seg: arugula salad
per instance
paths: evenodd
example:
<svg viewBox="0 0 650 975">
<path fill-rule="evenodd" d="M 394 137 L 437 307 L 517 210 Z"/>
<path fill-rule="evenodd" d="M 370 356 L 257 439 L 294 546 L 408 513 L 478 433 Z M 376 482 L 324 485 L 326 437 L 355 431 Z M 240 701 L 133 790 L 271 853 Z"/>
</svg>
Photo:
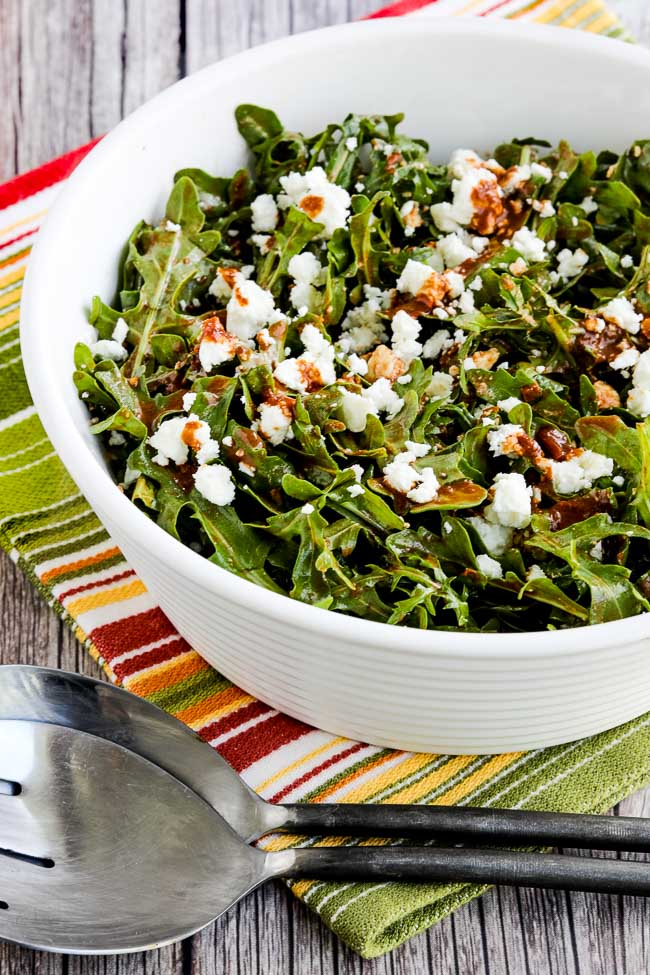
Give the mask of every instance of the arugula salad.
<svg viewBox="0 0 650 975">
<path fill-rule="evenodd" d="M 90 310 L 91 340 L 76 347 L 74 379 L 122 491 L 161 527 L 209 560 L 267 589 L 344 614 L 421 628 L 493 632 L 564 628 L 634 616 L 650 607 L 650 141 L 639 141 L 621 155 L 607 151 L 575 153 L 565 141 L 556 147 L 536 139 L 514 140 L 487 153 L 461 148 L 443 165 L 431 163 L 426 142 L 398 132 L 402 116 L 349 116 L 312 137 L 286 130 L 271 109 L 241 104 L 235 116 L 253 165 L 225 179 L 194 168 L 178 172 L 160 223 L 138 223 L 126 245 L 115 308 L 95 297 Z"/>
</svg>

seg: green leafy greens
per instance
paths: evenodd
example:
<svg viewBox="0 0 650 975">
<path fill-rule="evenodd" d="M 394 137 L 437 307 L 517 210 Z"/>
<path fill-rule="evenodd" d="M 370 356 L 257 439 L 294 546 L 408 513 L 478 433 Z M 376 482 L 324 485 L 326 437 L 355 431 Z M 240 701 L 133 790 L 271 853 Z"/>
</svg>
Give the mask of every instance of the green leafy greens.
<svg viewBox="0 0 650 975">
<path fill-rule="evenodd" d="M 212 562 L 274 592 L 353 616 L 412 627 L 492 632 L 563 628 L 630 617 L 650 609 L 650 142 L 639 141 L 622 154 L 584 152 L 527 138 L 498 146 L 489 160 L 459 149 L 446 166 L 431 163 L 426 142 L 399 133 L 400 116 L 350 116 L 313 136 L 287 131 L 271 109 L 241 104 L 234 114 L 253 163 L 227 179 L 189 168 L 177 173 L 162 221 L 156 225 L 139 222 L 127 243 L 114 308 L 95 297 L 89 316 L 95 339 L 76 348 L 74 380 L 122 490 L 156 523 Z"/>
</svg>

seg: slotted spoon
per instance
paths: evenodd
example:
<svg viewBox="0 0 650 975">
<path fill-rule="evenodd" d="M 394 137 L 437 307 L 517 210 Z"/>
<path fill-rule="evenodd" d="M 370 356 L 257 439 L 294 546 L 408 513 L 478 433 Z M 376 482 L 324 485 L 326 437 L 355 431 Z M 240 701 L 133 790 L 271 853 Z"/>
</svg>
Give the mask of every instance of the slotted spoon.
<svg viewBox="0 0 650 975">
<path fill-rule="evenodd" d="M 125 748 L 77 730 L 44 723 L 3 720 L 0 729 L 0 937 L 32 947 L 69 953 L 118 953 L 147 949 L 185 937 L 209 923 L 252 889 L 272 877 L 336 880 L 465 881 L 650 894 L 650 867 L 641 863 L 495 851 L 443 850 L 432 848 L 382 847 L 299 849 L 269 853 L 247 846 L 208 804 L 170 774 Z"/>
</svg>

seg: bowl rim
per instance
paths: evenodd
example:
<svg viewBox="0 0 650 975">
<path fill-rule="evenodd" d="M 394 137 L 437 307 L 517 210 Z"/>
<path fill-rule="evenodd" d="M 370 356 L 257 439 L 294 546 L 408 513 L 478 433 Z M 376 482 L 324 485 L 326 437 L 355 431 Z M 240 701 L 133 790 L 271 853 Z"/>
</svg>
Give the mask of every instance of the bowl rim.
<svg viewBox="0 0 650 975">
<path fill-rule="evenodd" d="M 634 45 L 578 30 L 560 30 L 555 27 L 476 18 L 422 17 L 377 19 L 331 26 L 275 40 L 218 61 L 178 81 L 139 107 L 102 139 L 81 162 L 58 195 L 40 231 L 28 264 L 21 306 L 20 340 L 28 383 L 37 412 L 61 460 L 91 505 L 123 525 L 134 545 L 144 547 L 205 592 L 217 591 L 236 607 L 254 604 L 261 615 L 317 633 L 322 637 L 426 657 L 472 659 L 479 657 L 516 660 L 545 656 L 571 657 L 587 651 L 606 651 L 622 643 L 635 642 L 650 636 L 650 613 L 612 622 L 580 626 L 567 630 L 514 633 L 469 633 L 441 630 L 421 630 L 353 617 L 322 609 L 270 591 L 213 564 L 164 531 L 122 494 L 104 466 L 95 457 L 70 419 L 62 391 L 62 378 L 51 371 L 46 342 L 39 342 L 39 323 L 47 322 L 46 282 L 69 205 L 74 199 L 78 187 L 92 183 L 96 169 L 128 140 L 137 139 L 140 120 L 164 114 L 167 107 L 212 86 L 219 80 L 241 76 L 251 63 L 273 65 L 289 55 L 363 36 L 370 42 L 374 36 L 408 37 L 425 31 L 436 37 L 458 35 L 469 39 L 486 35 L 567 52 L 585 50 L 616 63 L 631 62 L 650 71 L 650 52 Z"/>
</svg>

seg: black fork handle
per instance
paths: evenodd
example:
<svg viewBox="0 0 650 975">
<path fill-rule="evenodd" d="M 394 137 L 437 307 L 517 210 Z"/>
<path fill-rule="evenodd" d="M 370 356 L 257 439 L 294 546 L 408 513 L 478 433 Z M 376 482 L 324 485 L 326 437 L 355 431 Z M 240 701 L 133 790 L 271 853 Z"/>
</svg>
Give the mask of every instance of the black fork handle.
<svg viewBox="0 0 650 975">
<path fill-rule="evenodd" d="M 650 864 L 604 858 L 511 852 L 513 851 L 398 847 L 338 847 L 334 848 L 297 849 L 292 864 L 284 867 L 282 874 L 286 877 L 329 881 L 382 882 L 390 881 L 418 883 L 447 882 L 486 885 L 495 884 L 526 887 L 650 896 Z"/>
<path fill-rule="evenodd" d="M 442 840 L 448 844 L 542 846 L 650 852 L 650 819 L 501 809 L 424 805 L 362 804 L 297 804 L 286 806 L 289 817 L 283 829 L 310 834 L 361 836 L 413 837 Z"/>
</svg>

